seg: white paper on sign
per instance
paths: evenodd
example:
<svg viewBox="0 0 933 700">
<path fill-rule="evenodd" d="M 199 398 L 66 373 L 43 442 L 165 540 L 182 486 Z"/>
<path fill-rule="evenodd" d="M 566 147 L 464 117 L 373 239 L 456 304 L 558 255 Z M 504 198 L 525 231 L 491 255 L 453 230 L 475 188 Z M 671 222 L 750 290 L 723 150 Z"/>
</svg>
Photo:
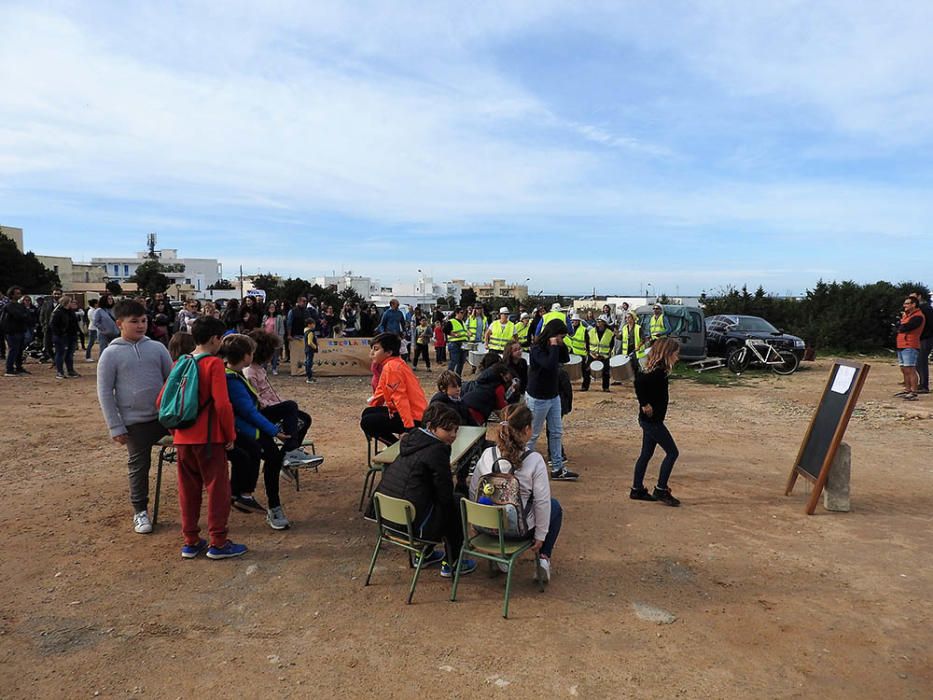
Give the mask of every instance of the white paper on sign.
<svg viewBox="0 0 933 700">
<path fill-rule="evenodd" d="M 856 369 L 845 365 L 840 365 L 835 375 L 831 390 L 836 393 L 845 394 L 850 388 Z"/>
</svg>

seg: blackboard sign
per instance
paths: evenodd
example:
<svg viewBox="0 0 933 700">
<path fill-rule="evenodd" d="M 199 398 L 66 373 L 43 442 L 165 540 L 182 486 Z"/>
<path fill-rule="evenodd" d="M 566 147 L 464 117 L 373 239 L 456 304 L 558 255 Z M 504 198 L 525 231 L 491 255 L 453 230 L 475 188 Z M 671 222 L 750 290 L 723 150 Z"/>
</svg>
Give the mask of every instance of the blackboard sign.
<svg viewBox="0 0 933 700">
<path fill-rule="evenodd" d="M 804 437 L 784 493 L 789 496 L 799 474 L 816 484 L 808 502 L 806 511 L 809 515 L 814 512 L 837 450 L 845 431 L 870 367 L 868 364 L 836 361 L 833 365 L 821 398 Z"/>
</svg>

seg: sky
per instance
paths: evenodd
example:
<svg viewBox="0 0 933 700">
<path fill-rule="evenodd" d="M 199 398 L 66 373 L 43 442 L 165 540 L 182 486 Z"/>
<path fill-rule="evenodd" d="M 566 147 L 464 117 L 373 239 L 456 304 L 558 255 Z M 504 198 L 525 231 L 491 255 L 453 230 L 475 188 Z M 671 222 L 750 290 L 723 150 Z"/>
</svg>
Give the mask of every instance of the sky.
<svg viewBox="0 0 933 700">
<path fill-rule="evenodd" d="M 26 2 L 0 1 L 0 224 L 24 228 L 27 248 L 47 255 L 126 256 L 144 249 L 147 232 L 184 257 L 217 257 L 226 269 L 309 277 L 348 270 L 383 281 L 414 280 L 420 268 L 437 280 L 505 278 L 537 290 L 574 294 L 697 293 L 746 284 L 776 293 L 798 293 L 820 280 L 927 281 L 933 249 L 933 2 L 811 1 L 491 2 L 198 2 Z"/>
</svg>

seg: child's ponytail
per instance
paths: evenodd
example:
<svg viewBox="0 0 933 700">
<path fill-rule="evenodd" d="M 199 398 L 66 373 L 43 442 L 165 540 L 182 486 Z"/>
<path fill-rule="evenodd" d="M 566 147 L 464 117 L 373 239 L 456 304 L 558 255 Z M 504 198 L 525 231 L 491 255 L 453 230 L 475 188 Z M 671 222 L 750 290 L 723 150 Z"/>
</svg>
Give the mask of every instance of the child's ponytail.
<svg viewBox="0 0 933 700">
<path fill-rule="evenodd" d="M 523 454 L 525 450 L 525 442 L 521 437 L 523 433 L 532 423 L 533 416 L 529 408 L 524 404 L 515 404 L 504 407 L 502 414 L 502 420 L 499 427 L 496 442 L 502 457 L 512 464 L 513 471 L 520 468 Z"/>
</svg>

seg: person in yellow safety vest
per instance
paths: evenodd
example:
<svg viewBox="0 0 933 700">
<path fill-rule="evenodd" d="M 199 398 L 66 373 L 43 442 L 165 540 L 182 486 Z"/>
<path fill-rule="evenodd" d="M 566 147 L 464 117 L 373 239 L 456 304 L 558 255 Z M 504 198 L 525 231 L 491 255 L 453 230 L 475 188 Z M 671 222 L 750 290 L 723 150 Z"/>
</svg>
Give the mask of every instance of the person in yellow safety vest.
<svg viewBox="0 0 933 700">
<path fill-rule="evenodd" d="M 531 341 L 529 331 L 530 325 L 528 312 L 523 312 L 520 316 L 519 320 L 515 325 L 515 335 L 523 351 L 528 352 L 530 348 Z"/>
<path fill-rule="evenodd" d="M 629 311 L 625 318 L 625 322 L 622 326 L 617 337 L 619 341 L 619 354 L 626 355 L 630 355 L 634 354 L 639 359 L 647 355 L 647 350 L 643 336 L 643 331 L 641 326 L 638 322 L 637 316 L 634 311 Z"/>
<path fill-rule="evenodd" d="M 667 336 L 670 332 L 666 324 L 662 306 L 659 304 L 654 304 L 653 309 L 653 315 L 650 319 L 649 326 L 649 334 L 652 340 L 662 337 Z"/>
<path fill-rule="evenodd" d="M 590 328 L 587 333 L 587 349 L 590 360 L 600 360 L 604 365 L 601 376 L 603 392 L 609 392 L 610 372 L 608 361 L 612 352 L 614 333 L 609 327 L 611 320 L 607 317 L 602 315 L 597 318 L 595 328 Z M 588 390 L 590 373 L 588 371 L 584 381 L 583 390 Z"/>
<path fill-rule="evenodd" d="M 582 319 L 578 314 L 574 314 L 571 318 L 571 323 L 568 334 L 564 338 L 564 342 L 570 354 L 578 356 L 582 359 L 583 387 L 584 392 L 589 383 L 589 364 L 587 350 L 587 335 L 588 329 L 582 323 Z"/>
<path fill-rule="evenodd" d="M 447 347 L 449 360 L 448 365 L 448 370 L 455 371 L 458 375 L 462 375 L 463 368 L 466 361 L 466 355 L 463 349 L 463 344 L 468 338 L 467 331 L 463 323 L 464 309 L 457 308 L 453 315 L 444 326 L 444 330 L 448 342 Z"/>
<path fill-rule="evenodd" d="M 516 335 L 515 324 L 509 320 L 509 311 L 507 307 L 501 307 L 499 313 L 499 318 L 491 323 L 486 331 L 485 336 L 485 341 L 488 347 L 489 351 L 495 352 L 501 355 L 507 343 L 514 339 Z"/>
<path fill-rule="evenodd" d="M 484 342 L 485 333 L 487 326 L 487 322 L 481 305 L 478 305 L 473 308 L 472 314 L 467 320 L 466 327 L 469 341 L 479 343 Z"/>
</svg>

